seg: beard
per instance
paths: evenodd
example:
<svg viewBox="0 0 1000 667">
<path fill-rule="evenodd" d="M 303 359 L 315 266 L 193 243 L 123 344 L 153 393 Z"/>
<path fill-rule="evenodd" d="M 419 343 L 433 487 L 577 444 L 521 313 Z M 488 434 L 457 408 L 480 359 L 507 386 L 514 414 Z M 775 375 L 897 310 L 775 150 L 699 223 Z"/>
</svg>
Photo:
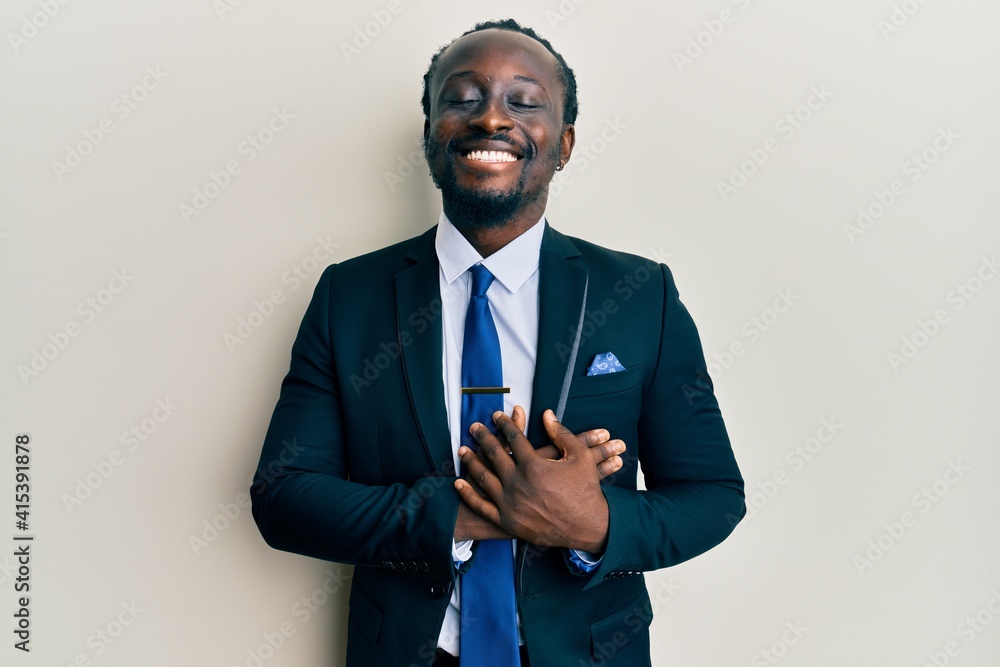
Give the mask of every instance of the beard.
<svg viewBox="0 0 1000 667">
<path fill-rule="evenodd" d="M 431 172 L 431 177 L 436 187 L 441 190 L 449 220 L 457 227 L 469 229 L 493 229 L 502 227 L 515 217 L 518 212 L 536 201 L 544 191 L 526 192 L 526 184 L 528 175 L 527 162 L 536 156 L 531 145 L 522 147 L 505 134 L 466 137 L 461 140 L 484 140 L 503 141 L 517 147 L 521 151 L 523 164 L 518 182 L 509 189 L 470 189 L 458 183 L 455 173 L 454 159 L 457 154 L 457 139 L 451 141 L 442 149 L 441 145 L 424 140 L 424 153 L 428 164 L 433 164 L 444 153 L 444 172 L 439 176 Z M 554 161 L 558 160 L 558 146 L 548 157 Z"/>
</svg>

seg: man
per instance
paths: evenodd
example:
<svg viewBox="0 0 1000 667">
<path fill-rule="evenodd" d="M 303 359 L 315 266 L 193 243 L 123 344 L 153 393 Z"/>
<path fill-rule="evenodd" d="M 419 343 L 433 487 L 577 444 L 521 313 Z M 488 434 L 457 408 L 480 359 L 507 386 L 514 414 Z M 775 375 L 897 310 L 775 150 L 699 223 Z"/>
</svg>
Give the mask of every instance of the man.
<svg viewBox="0 0 1000 667">
<path fill-rule="evenodd" d="M 252 491 L 254 517 L 267 543 L 276 548 L 355 566 L 348 624 L 347 665 L 621 665 L 650 665 L 648 626 L 653 616 L 642 572 L 677 564 L 721 543 L 744 514 L 743 484 L 712 389 L 696 329 L 680 301 L 668 267 L 559 234 L 543 218 L 550 180 L 573 154 L 577 105 L 574 73 L 547 41 L 512 20 L 479 24 L 436 54 L 424 79 L 425 154 L 444 206 L 439 224 L 419 237 L 326 268 L 305 315 L 269 429 Z M 636 490 L 636 469 L 641 462 L 647 490 Z"/>
</svg>

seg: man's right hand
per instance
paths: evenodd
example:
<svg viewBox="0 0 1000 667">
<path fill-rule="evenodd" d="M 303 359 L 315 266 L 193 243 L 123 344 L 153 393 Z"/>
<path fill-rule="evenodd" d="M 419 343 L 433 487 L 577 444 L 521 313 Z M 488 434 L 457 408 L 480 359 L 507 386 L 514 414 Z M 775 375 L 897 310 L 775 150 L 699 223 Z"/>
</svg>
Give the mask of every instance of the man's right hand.
<svg viewBox="0 0 1000 667">
<path fill-rule="evenodd" d="M 619 470 L 623 464 L 620 454 L 624 453 L 626 447 L 623 441 L 616 439 L 611 441 L 609 432 L 605 429 L 593 429 L 576 435 L 579 440 L 588 447 L 593 455 L 601 479 Z M 469 540 L 494 539 L 513 539 L 513 537 L 502 530 L 497 526 L 471 511 L 464 503 L 459 503 L 458 514 L 455 528 L 454 539 L 458 542 Z M 524 432 L 527 418 L 522 406 L 515 406 L 511 416 L 516 425 Z M 562 454 L 554 445 L 550 444 L 535 449 L 542 457 L 555 460 Z M 468 480 L 475 487 L 474 483 Z"/>
</svg>

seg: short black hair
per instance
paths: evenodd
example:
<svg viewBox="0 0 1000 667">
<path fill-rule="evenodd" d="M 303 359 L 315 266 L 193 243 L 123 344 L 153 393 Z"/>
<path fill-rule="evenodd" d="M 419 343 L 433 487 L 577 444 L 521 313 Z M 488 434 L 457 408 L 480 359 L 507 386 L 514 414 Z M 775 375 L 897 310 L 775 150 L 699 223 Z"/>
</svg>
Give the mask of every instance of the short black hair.
<svg viewBox="0 0 1000 667">
<path fill-rule="evenodd" d="M 530 27 L 523 26 L 513 19 L 493 20 L 479 23 L 437 51 L 433 56 L 427 71 L 423 78 L 422 106 L 425 119 L 429 120 L 430 108 L 430 98 L 429 89 L 431 79 L 436 71 L 439 59 L 443 52 L 461 37 L 480 31 L 490 29 L 506 30 L 523 34 L 537 41 L 549 51 L 557 60 L 557 72 L 564 89 L 564 101 L 563 122 L 567 124 L 575 124 L 578 112 L 577 87 L 574 72 L 568 65 L 562 55 L 555 51 L 549 41 L 539 35 Z"/>
</svg>

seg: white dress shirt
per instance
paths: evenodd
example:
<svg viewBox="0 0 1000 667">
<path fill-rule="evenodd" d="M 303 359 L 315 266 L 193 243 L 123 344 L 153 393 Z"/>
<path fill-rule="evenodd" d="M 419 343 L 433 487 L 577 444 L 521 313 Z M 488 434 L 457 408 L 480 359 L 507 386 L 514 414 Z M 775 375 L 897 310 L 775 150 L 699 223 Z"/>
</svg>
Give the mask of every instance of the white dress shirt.
<svg viewBox="0 0 1000 667">
<path fill-rule="evenodd" d="M 458 452 L 461 437 L 461 371 L 466 313 L 471 295 L 471 267 L 481 262 L 495 278 L 486 293 L 497 330 L 501 349 L 503 384 L 511 390 L 504 396 L 504 411 L 509 415 L 515 405 L 520 405 L 530 415 L 537 347 L 539 312 L 538 298 L 540 249 L 545 223 L 544 215 L 533 226 L 485 260 L 442 212 L 436 234 L 435 247 L 440 266 L 439 281 L 442 304 L 443 358 L 442 367 L 446 409 L 450 432 L 455 470 L 459 470 Z M 461 576 L 454 586 L 437 645 L 454 656 L 459 655 Z M 592 569 L 600 562 L 600 556 L 573 549 L 577 567 Z M 453 557 L 456 562 L 465 562 L 471 557 L 473 541 L 453 544 Z M 517 616 L 519 641 L 523 643 L 519 612 Z"/>
<path fill-rule="evenodd" d="M 495 279 L 486 293 L 500 341 L 503 381 L 511 392 L 504 395 L 504 411 L 509 415 L 515 405 L 521 405 L 528 414 L 530 410 L 537 348 L 538 320 L 539 253 L 544 227 L 544 216 L 531 228 L 484 260 L 478 252 L 454 226 L 442 211 L 436 235 L 435 246 L 440 265 L 439 278 L 442 306 L 443 356 L 442 367 L 446 407 L 455 467 L 459 469 L 458 452 L 461 432 L 461 373 L 465 320 L 471 293 L 471 278 L 468 269 L 481 262 Z M 460 601 L 460 577 L 454 588 L 437 644 L 451 655 L 459 655 Z M 472 541 L 455 544 L 454 555 L 456 561 L 467 561 L 471 556 Z"/>
</svg>

